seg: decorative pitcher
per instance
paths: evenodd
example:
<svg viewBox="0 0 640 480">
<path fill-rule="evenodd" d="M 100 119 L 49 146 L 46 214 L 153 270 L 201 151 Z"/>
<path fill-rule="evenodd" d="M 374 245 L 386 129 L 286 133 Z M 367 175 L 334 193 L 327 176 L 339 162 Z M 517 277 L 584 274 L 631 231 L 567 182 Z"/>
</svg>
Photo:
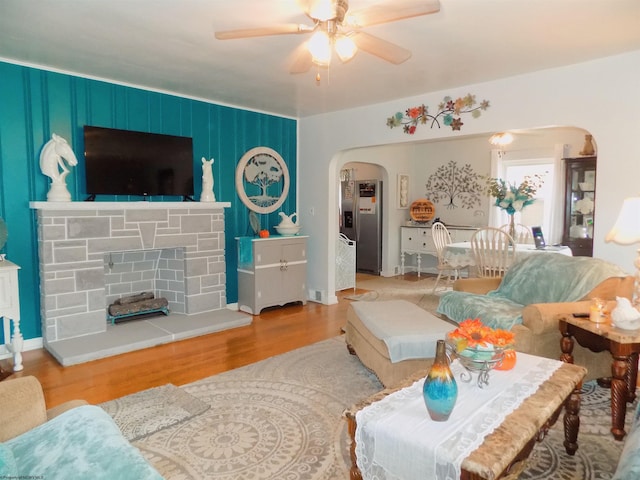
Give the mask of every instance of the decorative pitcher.
<svg viewBox="0 0 640 480">
<path fill-rule="evenodd" d="M 455 405 L 457 399 L 458 389 L 457 384 L 449 365 L 449 360 L 446 353 L 446 346 L 444 340 L 437 340 L 436 353 L 434 362 L 424 382 L 423 389 L 423 396 L 429 414 L 432 420 L 437 421 L 446 421 L 449 417 Z"/>
<path fill-rule="evenodd" d="M 281 221 L 279 225 L 281 227 L 288 227 L 297 225 L 294 223 L 293 218 L 296 217 L 297 219 L 297 212 L 295 212 L 288 216 L 283 212 L 279 212 L 279 216 L 281 217 Z"/>
</svg>

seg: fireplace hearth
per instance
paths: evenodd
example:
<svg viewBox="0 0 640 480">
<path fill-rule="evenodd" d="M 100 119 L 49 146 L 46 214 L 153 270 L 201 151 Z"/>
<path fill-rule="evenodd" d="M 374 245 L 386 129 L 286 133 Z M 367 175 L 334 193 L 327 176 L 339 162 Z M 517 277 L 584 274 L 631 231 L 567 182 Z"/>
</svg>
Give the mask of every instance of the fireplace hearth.
<svg viewBox="0 0 640 480">
<path fill-rule="evenodd" d="M 231 204 L 223 202 L 149 202 L 31 202 L 30 207 L 37 210 L 42 333 L 44 346 L 63 364 L 91 359 L 175 340 L 185 331 L 201 334 L 237 326 L 236 320 L 229 323 L 226 299 L 224 208 Z M 168 300 L 169 315 L 160 315 L 143 322 L 128 322 L 132 327 L 114 326 L 108 319 L 108 307 L 119 297 L 150 291 Z M 108 339 L 109 344 L 102 353 L 83 352 L 69 361 L 64 356 L 69 345 L 83 350 L 89 339 L 98 342 L 98 337 Z M 120 347 L 111 330 L 140 331 L 140 337 L 125 339 L 131 345 Z M 141 333 L 148 326 L 153 327 L 152 334 Z M 201 326 L 202 318 L 210 318 Z M 122 254 L 123 263 L 117 263 Z"/>
</svg>

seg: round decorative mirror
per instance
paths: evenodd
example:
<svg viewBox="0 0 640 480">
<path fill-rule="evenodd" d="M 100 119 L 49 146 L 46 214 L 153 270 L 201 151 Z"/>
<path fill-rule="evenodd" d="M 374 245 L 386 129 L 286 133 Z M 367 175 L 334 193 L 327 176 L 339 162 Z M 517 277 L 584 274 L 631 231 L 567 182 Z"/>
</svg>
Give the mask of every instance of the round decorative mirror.
<svg viewBox="0 0 640 480">
<path fill-rule="evenodd" d="M 256 147 L 245 153 L 238 163 L 236 170 L 236 190 L 241 200 L 250 210 L 263 214 L 271 213 L 278 209 L 285 201 L 289 190 L 290 181 L 288 169 L 282 157 L 273 149 L 266 147 Z"/>
</svg>

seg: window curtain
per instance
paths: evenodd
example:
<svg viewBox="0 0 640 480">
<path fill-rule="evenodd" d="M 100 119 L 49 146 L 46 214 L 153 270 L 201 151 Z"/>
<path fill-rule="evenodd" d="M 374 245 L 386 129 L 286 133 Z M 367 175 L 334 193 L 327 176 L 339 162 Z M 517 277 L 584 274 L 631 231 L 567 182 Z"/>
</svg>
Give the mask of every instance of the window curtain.
<svg viewBox="0 0 640 480">
<path fill-rule="evenodd" d="M 491 149 L 490 173 L 490 177 L 495 178 L 501 177 L 501 161 L 504 154 L 500 149 Z M 502 225 L 502 221 L 499 208 L 495 207 L 495 198 L 489 196 L 489 205 L 488 226 L 498 228 Z"/>
<path fill-rule="evenodd" d="M 564 227 L 565 195 L 564 185 L 565 181 L 565 165 L 563 159 L 569 156 L 570 149 L 570 145 L 564 144 L 556 144 L 554 147 L 554 167 L 555 173 L 554 177 L 553 196 L 556 200 L 555 204 L 561 208 L 553 208 L 551 212 L 551 216 L 552 234 L 549 240 L 551 244 L 560 244 L 562 241 Z"/>
</svg>

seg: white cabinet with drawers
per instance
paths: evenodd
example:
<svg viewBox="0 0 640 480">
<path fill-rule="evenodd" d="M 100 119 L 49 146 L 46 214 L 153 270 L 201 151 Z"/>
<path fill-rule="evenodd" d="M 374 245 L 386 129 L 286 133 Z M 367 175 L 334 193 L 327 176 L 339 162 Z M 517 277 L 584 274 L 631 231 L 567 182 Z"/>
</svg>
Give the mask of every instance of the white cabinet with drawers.
<svg viewBox="0 0 640 480">
<path fill-rule="evenodd" d="M 257 316 L 264 307 L 283 305 L 287 303 L 299 301 L 306 305 L 306 271 L 307 261 L 306 254 L 307 236 L 273 236 L 266 238 L 252 238 L 248 237 L 238 238 L 238 309 Z"/>
</svg>

